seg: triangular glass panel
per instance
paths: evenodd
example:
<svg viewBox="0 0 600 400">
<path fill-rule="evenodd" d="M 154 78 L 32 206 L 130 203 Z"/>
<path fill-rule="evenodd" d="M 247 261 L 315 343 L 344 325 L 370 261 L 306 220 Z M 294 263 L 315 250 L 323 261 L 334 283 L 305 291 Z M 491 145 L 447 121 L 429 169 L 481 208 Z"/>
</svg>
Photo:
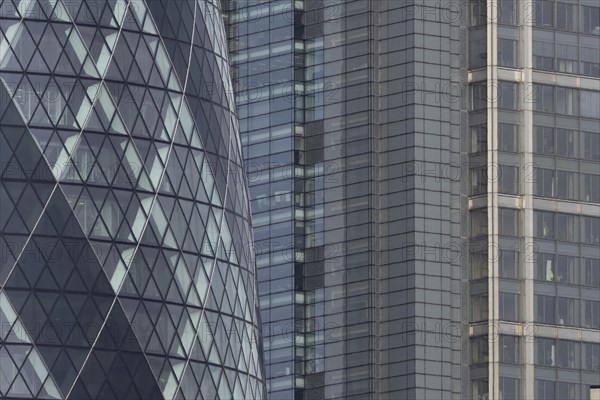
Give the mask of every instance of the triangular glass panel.
<svg viewBox="0 0 600 400">
<path fill-rule="evenodd" d="M 71 290 L 75 291 L 77 290 L 81 290 L 86 287 L 86 285 L 77 270 L 76 271 L 75 269 L 64 288 L 67 290 Z M 90 284 L 92 283 L 91 281 Z"/>
<path fill-rule="evenodd" d="M 100 365 L 97 360 L 93 352 L 88 359 L 83 370 L 79 379 L 85 387 L 91 398 L 97 398 L 100 390 L 103 384 L 106 380 L 106 376 Z"/>
<path fill-rule="evenodd" d="M 10 47 L 6 46 L 4 57 L 0 59 L 0 68 L 4 71 L 18 71 L 23 70 L 23 67 L 20 65 L 18 60 L 13 51 Z"/>
<path fill-rule="evenodd" d="M 37 398 L 41 399 L 50 400 L 58 400 L 62 397 L 58 388 L 54 382 L 51 376 L 48 376 L 43 386 L 37 394 Z"/>
<path fill-rule="evenodd" d="M 6 394 L 8 398 L 15 397 L 19 398 L 20 397 L 28 397 L 32 396 L 22 376 L 19 373 L 15 379 L 10 389 Z"/>
<path fill-rule="evenodd" d="M 124 79 L 119 67 L 116 62 L 114 56 L 111 60 L 110 65 L 109 63 L 105 76 L 106 80 L 107 79 L 118 81 L 124 81 Z"/>
<path fill-rule="evenodd" d="M 79 24 L 97 25 L 98 22 L 96 18 L 99 14 L 97 8 L 92 12 L 88 6 L 86 1 L 82 1 L 80 4 L 80 8 L 76 14 L 75 21 L 78 25 Z M 95 8 L 99 5 L 94 4 Z"/>
<path fill-rule="evenodd" d="M 36 110 L 31 117 L 31 119 L 29 123 L 40 126 L 45 126 L 49 127 L 53 126 L 53 124 L 50 119 L 50 118 L 43 105 L 44 104 L 39 104 Z"/>
<path fill-rule="evenodd" d="M 105 129 L 100 120 L 96 111 L 97 106 L 93 108 L 86 122 L 86 129 L 99 131 L 104 133 Z"/>
<path fill-rule="evenodd" d="M 10 44 L 11 44 L 13 49 L 20 49 L 17 56 L 18 59 L 23 68 L 24 71 L 32 58 L 35 47 L 34 41 L 29 32 L 25 27 L 25 24 L 20 24 Z"/>
<path fill-rule="evenodd" d="M 51 72 L 45 62 L 40 52 L 41 51 L 36 51 L 34 55 L 33 56 L 28 68 L 27 67 L 28 72 L 44 73 L 48 74 L 47 73 Z"/>
<path fill-rule="evenodd" d="M 92 54 L 94 55 L 97 67 L 101 74 L 103 74 L 107 72 L 109 64 L 112 58 L 112 54 L 118 35 L 118 31 L 109 29 L 103 29 L 98 31 L 94 45 L 92 49 Z"/>
<path fill-rule="evenodd" d="M 90 50 L 89 54 L 94 54 L 91 51 L 93 44 L 97 42 L 94 38 L 97 30 L 97 28 L 93 26 L 80 25 L 78 28 L 79 32 L 84 43 L 88 50 Z M 84 5 L 87 2 L 83 2 Z M 84 7 L 82 4 L 82 8 Z M 101 38 L 98 39 L 102 40 Z"/>
<path fill-rule="evenodd" d="M 199 386 L 197 382 L 194 377 L 192 369 L 188 366 L 185 372 L 181 381 L 180 388 L 182 392 L 183 396 L 182 397 L 187 399 L 191 399 L 198 398 Z"/>
<path fill-rule="evenodd" d="M 60 290 L 60 289 L 52 275 L 48 269 L 43 269 L 45 270 L 41 273 L 40 277 L 35 285 L 36 289 L 49 290 Z"/>
<path fill-rule="evenodd" d="M 58 74 L 63 74 L 71 76 L 77 75 L 74 70 L 66 51 L 63 51 L 60 55 L 56 64 L 54 72 Z"/>
<path fill-rule="evenodd" d="M 99 20 L 99 25 L 104 26 L 111 26 L 114 28 L 119 28 L 119 24 L 118 21 L 116 21 L 110 6 L 110 2 L 107 2 L 101 17 Z"/>
</svg>

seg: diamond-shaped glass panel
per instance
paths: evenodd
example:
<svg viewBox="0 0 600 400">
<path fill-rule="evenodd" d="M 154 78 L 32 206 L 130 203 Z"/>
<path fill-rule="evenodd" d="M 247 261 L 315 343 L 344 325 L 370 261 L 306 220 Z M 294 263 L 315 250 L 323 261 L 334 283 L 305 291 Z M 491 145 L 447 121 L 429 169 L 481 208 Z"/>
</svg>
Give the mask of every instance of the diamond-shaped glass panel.
<svg viewBox="0 0 600 400">
<path fill-rule="evenodd" d="M 69 3 L 64 0 L 0 1 L 0 161 L 0 325 L 0 397 L 58 399 L 126 399 L 260 397 L 264 394 L 262 370 L 255 365 L 260 356 L 256 339 L 247 346 L 239 344 L 258 323 L 253 302 L 256 288 L 239 271 L 254 273 L 253 264 L 240 252 L 239 229 L 249 232 L 247 195 L 241 168 L 237 130 L 226 122 L 235 119 L 234 104 L 225 97 L 222 88 L 231 88 L 225 59 L 226 43 L 221 16 L 195 1 L 100 0 Z M 216 93 L 210 100 L 202 98 L 203 82 L 216 82 Z M 228 214 L 245 216 L 239 222 Z"/>
</svg>

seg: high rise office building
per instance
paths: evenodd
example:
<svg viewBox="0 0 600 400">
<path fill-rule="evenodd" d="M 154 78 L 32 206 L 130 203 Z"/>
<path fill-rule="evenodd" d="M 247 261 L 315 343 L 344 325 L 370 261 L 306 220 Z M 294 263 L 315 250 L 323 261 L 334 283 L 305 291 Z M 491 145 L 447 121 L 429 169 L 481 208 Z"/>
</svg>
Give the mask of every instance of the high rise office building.
<svg viewBox="0 0 600 400">
<path fill-rule="evenodd" d="M 463 267 L 456 247 L 461 240 L 461 181 L 440 176 L 439 171 L 451 178 L 448 164 L 460 165 L 461 105 L 448 84 L 460 82 L 460 10 L 425 2 L 417 4 L 401 1 L 290 1 L 226 1 L 231 56 L 243 144 L 250 181 L 267 380 L 271 399 L 364 398 L 441 398 L 461 395 L 461 285 Z M 441 88 L 448 89 L 448 95 L 438 96 Z M 448 338 L 438 340 L 444 329 Z"/>
<path fill-rule="evenodd" d="M 204 1 L 89 0 L 85 1 L 49 0 L 24 1 L 2 0 L 0 10 L 0 399 L 167 399 L 264 398 L 265 394 L 253 255 L 246 244 L 252 241 L 248 196 L 230 78 L 224 27 L 218 2 Z"/>
<path fill-rule="evenodd" d="M 471 250 L 469 295 L 471 355 L 470 381 L 472 398 L 571 399 L 589 399 L 593 387 L 599 384 L 600 370 L 600 5 L 594 0 L 488 1 L 471 2 L 468 39 L 470 104 L 468 117 L 470 176 L 469 202 Z M 495 327 L 493 335 L 487 328 L 488 322 Z"/>
<path fill-rule="evenodd" d="M 223 0 L 241 133 L 251 193 L 268 390 L 272 399 L 588 399 L 600 375 L 600 7 L 595 0 L 471 0 L 467 1 L 391 0 Z"/>
</svg>

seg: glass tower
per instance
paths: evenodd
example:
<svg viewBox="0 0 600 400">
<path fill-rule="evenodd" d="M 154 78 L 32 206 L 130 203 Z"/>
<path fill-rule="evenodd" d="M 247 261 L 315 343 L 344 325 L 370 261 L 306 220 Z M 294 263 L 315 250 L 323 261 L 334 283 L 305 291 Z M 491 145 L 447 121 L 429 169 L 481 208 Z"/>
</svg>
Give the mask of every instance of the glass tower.
<svg viewBox="0 0 600 400">
<path fill-rule="evenodd" d="M 453 2 L 357 0 L 316 1 L 311 0 L 237 1 L 225 1 L 232 68 L 242 139 L 249 177 L 256 247 L 267 384 L 271 399 L 402 399 L 461 397 L 461 292 L 462 270 L 459 247 L 462 242 L 460 226 L 462 200 L 459 181 L 447 166 L 460 164 L 461 102 L 453 89 L 461 80 L 460 57 L 461 14 Z"/>
<path fill-rule="evenodd" d="M 600 371 L 599 247 L 600 221 L 600 8 L 595 0 L 452 0 L 439 2 L 424 0 L 224 0 L 235 92 L 249 177 L 255 236 L 268 391 L 272 399 L 346 398 L 396 399 L 588 399 Z"/>
<path fill-rule="evenodd" d="M 230 79 L 224 28 L 218 1 L 67 0 L 1 0 L 0 9 L 0 398 L 87 399 L 244 399 L 265 397 L 256 287 L 248 197 Z"/>
<path fill-rule="evenodd" d="M 298 97 L 298 110 L 295 103 L 296 77 L 303 80 L 303 50 L 299 48 L 294 23 L 295 5 L 293 0 L 269 2 L 223 2 L 226 18 L 229 23 L 230 55 L 244 155 L 249 181 L 253 218 L 257 271 L 259 278 L 260 302 L 266 364 L 268 383 L 271 388 L 271 399 L 293 399 L 293 391 L 302 375 L 297 373 L 303 366 L 302 346 L 295 338 L 304 341 L 303 329 L 296 329 L 296 311 L 302 308 L 304 300 L 296 290 L 296 253 L 304 250 L 304 199 L 303 194 L 305 169 L 298 158 L 302 154 L 295 149 L 301 138 L 297 135 L 304 125 L 298 119 L 303 117 L 302 97 Z"/>
</svg>

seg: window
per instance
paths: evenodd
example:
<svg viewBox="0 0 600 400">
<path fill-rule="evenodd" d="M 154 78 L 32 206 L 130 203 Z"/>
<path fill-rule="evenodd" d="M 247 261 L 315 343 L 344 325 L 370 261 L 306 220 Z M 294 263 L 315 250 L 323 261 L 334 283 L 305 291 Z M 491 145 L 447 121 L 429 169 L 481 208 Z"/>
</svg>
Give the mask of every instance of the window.
<svg viewBox="0 0 600 400">
<path fill-rule="evenodd" d="M 123 221 L 123 217 L 118 202 L 109 197 L 106 202 L 100 214 L 101 217 L 104 222 L 104 225 L 97 222 L 95 226 L 92 230 L 91 235 L 98 237 L 110 238 L 112 235 L 116 236 L 120 221 Z M 126 233 L 122 239 L 127 240 Z M 124 234 L 124 232 L 120 230 L 119 235 Z"/>
<path fill-rule="evenodd" d="M 471 316 L 472 322 L 484 321 L 488 319 L 488 298 L 487 294 L 482 294 L 478 295 L 471 296 Z"/>
<path fill-rule="evenodd" d="M 94 226 L 96 219 L 97 214 L 93 205 L 94 204 L 92 198 L 84 191 L 78 201 L 76 195 L 68 199 L 70 205 L 75 209 L 75 213 L 78 218 L 81 225 L 85 232 L 90 232 Z M 100 230 L 96 228 L 93 230 L 96 235 L 100 234 Z M 98 225 L 102 225 L 101 223 Z"/>
<path fill-rule="evenodd" d="M 581 398 L 579 394 L 579 384 L 567 382 L 557 382 L 558 394 L 558 398 L 565 400 L 580 400 Z"/>
<path fill-rule="evenodd" d="M 541 168 L 534 168 L 534 181 L 535 185 L 534 190 L 534 195 L 538 196 L 549 197 L 555 197 L 555 190 L 554 179 L 555 171 L 553 170 Z"/>
<path fill-rule="evenodd" d="M 554 4 L 552 0 L 536 0 L 533 11 L 534 21 L 534 25 L 538 27 L 551 28 L 554 24 Z"/>
<path fill-rule="evenodd" d="M 560 114 L 569 115 L 578 115 L 578 101 L 577 90 L 563 87 L 556 87 L 556 113 Z"/>
<path fill-rule="evenodd" d="M 600 175 L 582 174 L 582 180 L 583 184 L 582 191 L 582 200 L 586 202 L 600 203 Z"/>
<path fill-rule="evenodd" d="M 487 66 L 487 40 L 485 36 L 483 38 L 479 38 L 476 36 L 485 35 L 485 32 L 481 32 L 481 30 L 476 30 L 471 33 L 471 37 L 469 40 L 469 68 L 479 68 Z"/>
<path fill-rule="evenodd" d="M 585 243 L 598 245 L 600 242 L 600 218 L 595 217 L 583 216 L 582 219 L 583 236 L 583 240 Z"/>
<path fill-rule="evenodd" d="M 3 391 L 7 392 L 13 378 L 19 375 L 19 369 L 18 365 L 23 361 L 17 361 L 16 365 L 12 362 L 11 353 L 15 360 L 24 360 L 27 355 L 25 347 L 20 347 L 14 346 L 14 348 L 9 354 L 4 348 L 0 355 L 0 364 L 2 367 L 2 381 Z M 19 397 L 26 398 L 25 393 L 28 393 L 27 388 L 22 379 L 17 379 L 11 391 L 12 392 Z M 40 360 L 34 350 L 31 355 L 36 354 L 36 357 L 31 357 L 31 361 L 26 364 L 30 364 L 25 369 L 30 370 L 32 365 L 40 364 Z M 34 371 L 41 375 L 41 371 Z"/>
<path fill-rule="evenodd" d="M 536 393 L 535 398 L 537 400 L 556 400 L 556 394 L 555 381 L 536 379 L 535 382 L 535 389 Z"/>
<path fill-rule="evenodd" d="M 600 161 L 600 133 L 594 132 L 582 132 L 583 140 L 583 158 L 589 160 Z"/>
<path fill-rule="evenodd" d="M 585 117 L 594 118 L 600 118 L 600 92 L 591 91 L 585 90 L 580 90 L 581 102 L 581 116 Z"/>
<path fill-rule="evenodd" d="M 471 0 L 470 5 L 471 26 L 477 26 L 486 24 L 487 20 L 487 7 L 486 0 Z"/>
<path fill-rule="evenodd" d="M 579 284 L 578 264 L 578 257 L 563 255 L 558 255 L 556 265 L 556 279 L 558 283 L 567 284 Z"/>
<path fill-rule="evenodd" d="M 585 358 L 585 362 L 584 367 L 586 370 L 593 371 L 600 371 L 600 343 L 582 343 L 583 347 L 583 353 Z"/>
<path fill-rule="evenodd" d="M 556 366 L 555 356 L 556 346 L 555 340 L 541 337 L 536 337 L 535 360 L 535 364 L 542 366 L 551 367 Z"/>
<path fill-rule="evenodd" d="M 471 85 L 471 110 L 482 110 L 487 108 L 487 85 L 479 83 Z"/>
<path fill-rule="evenodd" d="M 555 281 L 555 274 L 554 255 L 545 253 L 536 253 L 535 256 L 536 260 L 535 267 L 534 279 L 541 281 L 549 281 L 547 282 Z"/>
<path fill-rule="evenodd" d="M 507 364 L 519 364 L 519 337 L 517 336 L 501 335 L 500 338 L 499 348 L 500 356 L 500 362 Z"/>
<path fill-rule="evenodd" d="M 500 377 L 500 400 L 519 400 L 519 386 L 520 380 L 516 378 Z"/>
<path fill-rule="evenodd" d="M 591 300 L 582 300 L 584 321 L 583 319 L 583 326 L 587 328 L 591 328 L 598 329 L 600 328 L 600 302 Z"/>
<path fill-rule="evenodd" d="M 285 398 L 285 393 L 287 392 L 279 392 L 287 389 L 291 389 L 293 386 L 292 377 L 290 376 L 288 377 L 274 378 L 269 380 L 270 390 L 274 392 L 276 391 L 284 394 L 281 395 Z M 272 364 L 273 363 L 272 359 L 270 359 Z"/>
<path fill-rule="evenodd" d="M 471 152 L 477 153 L 478 152 L 487 152 L 487 125 L 479 125 L 471 127 Z"/>
<path fill-rule="evenodd" d="M 535 295 L 534 307 L 535 309 L 535 321 L 540 323 L 549 324 L 555 324 L 555 297 L 551 296 L 539 295 Z"/>
<path fill-rule="evenodd" d="M 570 73 L 578 73 L 578 50 L 577 46 L 572 45 L 568 44 L 562 44 L 558 43 L 556 48 L 557 64 L 557 69 L 559 72 Z"/>
<path fill-rule="evenodd" d="M 534 234 L 536 238 L 550 240 L 554 239 L 554 213 L 550 212 L 540 211 L 534 211 Z"/>
<path fill-rule="evenodd" d="M 499 151 L 510 152 L 518 152 L 518 138 L 517 134 L 518 130 L 518 126 L 514 124 L 500 123 L 498 125 L 499 134 L 498 137 L 498 141 Z"/>
<path fill-rule="evenodd" d="M 512 279 L 519 279 L 518 268 L 518 252 L 513 250 L 500 250 L 499 257 L 499 273 L 501 278 Z"/>
<path fill-rule="evenodd" d="M 508 321 L 518 321 L 519 317 L 519 295 L 512 293 L 505 293 L 501 292 L 500 294 L 499 315 L 501 320 Z"/>
<path fill-rule="evenodd" d="M 534 153 L 540 154 L 553 155 L 555 146 L 554 145 L 554 127 L 538 126 L 534 126 L 534 138 L 535 146 Z"/>
<path fill-rule="evenodd" d="M 472 279 L 475 280 L 489 277 L 488 276 L 488 255 L 487 251 L 477 251 L 471 252 Z"/>
<path fill-rule="evenodd" d="M 475 210 L 470 213 L 471 215 L 471 236 L 475 237 L 489 234 L 488 233 L 488 218 L 486 210 Z"/>
<path fill-rule="evenodd" d="M 568 3 L 558 2 L 556 8 L 557 6 L 557 29 L 564 30 L 573 31 L 577 31 L 577 5 Z"/>
<path fill-rule="evenodd" d="M 578 241 L 578 216 L 570 214 L 558 213 L 556 216 L 556 224 L 557 222 L 556 231 L 556 239 L 561 241 L 565 241 L 572 242 Z"/>
<path fill-rule="evenodd" d="M 556 130 L 557 135 L 556 142 L 557 145 L 556 148 L 557 155 L 567 157 L 576 157 L 576 139 L 575 131 L 568 129 L 564 129 L 560 128 Z"/>
<path fill-rule="evenodd" d="M 588 286 L 596 287 L 600 286 L 600 258 L 583 258 L 583 272 L 584 276 L 582 281 L 583 285 Z"/>
<path fill-rule="evenodd" d="M 519 177 L 518 175 L 519 169 L 513 166 L 499 165 L 499 192 L 507 194 L 518 194 L 518 181 Z"/>
<path fill-rule="evenodd" d="M 498 58 L 499 66 L 504 67 L 518 67 L 518 41 L 510 39 L 498 38 Z"/>
<path fill-rule="evenodd" d="M 577 299 L 567 298 L 563 297 L 559 297 L 557 301 L 558 307 L 558 325 L 575 326 L 579 326 L 579 311 L 580 313 L 579 300 Z"/>
<path fill-rule="evenodd" d="M 498 19 L 498 23 L 503 24 L 515 25 L 517 23 L 518 15 L 517 11 L 518 11 L 517 0 L 498 0 L 497 5 L 498 5 L 497 10 Z"/>
<path fill-rule="evenodd" d="M 488 336 L 479 336 L 481 337 L 476 337 L 472 339 L 471 346 L 472 358 L 471 362 L 474 364 L 487 363 L 489 360 L 489 345 Z"/>
<path fill-rule="evenodd" d="M 533 40 L 533 68 L 542 70 L 553 71 L 554 69 L 554 42 L 539 41 Z"/>
<path fill-rule="evenodd" d="M 488 181 L 487 174 L 487 166 L 471 168 L 471 195 L 479 195 L 487 193 L 487 185 Z"/>
<path fill-rule="evenodd" d="M 556 174 L 556 197 L 563 199 L 577 200 L 578 198 L 577 184 L 578 178 L 578 174 L 573 172 L 563 171 L 557 171 Z"/>
<path fill-rule="evenodd" d="M 518 84 L 513 82 L 500 81 L 498 85 L 498 92 L 497 96 L 498 100 L 498 107 L 501 109 L 516 110 L 518 106 Z"/>
<path fill-rule="evenodd" d="M 600 35 L 600 7 L 582 6 L 581 9 L 581 28 L 582 32 L 596 35 Z"/>
<path fill-rule="evenodd" d="M 503 236 L 508 236 L 515 237 L 519 236 L 519 230 L 518 217 L 519 215 L 518 210 L 505 208 L 499 208 L 499 234 Z"/>
<path fill-rule="evenodd" d="M 600 77 L 600 49 L 591 47 L 581 47 L 581 74 L 590 76 Z"/>
<path fill-rule="evenodd" d="M 477 379 L 472 381 L 472 397 L 470 397 L 474 400 L 489 400 L 489 392 L 488 379 Z"/>
<path fill-rule="evenodd" d="M 554 87 L 549 85 L 533 84 L 534 96 L 534 110 L 539 112 L 554 113 Z"/>
</svg>

